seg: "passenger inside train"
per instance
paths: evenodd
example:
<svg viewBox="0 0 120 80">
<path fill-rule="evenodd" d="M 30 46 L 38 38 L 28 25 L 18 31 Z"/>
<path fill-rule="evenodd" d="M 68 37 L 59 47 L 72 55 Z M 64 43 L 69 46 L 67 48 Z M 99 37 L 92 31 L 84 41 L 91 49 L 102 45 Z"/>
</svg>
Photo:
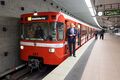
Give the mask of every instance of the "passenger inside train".
<svg viewBox="0 0 120 80">
<path fill-rule="evenodd" d="M 40 27 L 42 26 L 38 26 L 35 32 L 35 38 L 40 38 L 45 39 L 45 37 L 44 30 Z"/>
</svg>

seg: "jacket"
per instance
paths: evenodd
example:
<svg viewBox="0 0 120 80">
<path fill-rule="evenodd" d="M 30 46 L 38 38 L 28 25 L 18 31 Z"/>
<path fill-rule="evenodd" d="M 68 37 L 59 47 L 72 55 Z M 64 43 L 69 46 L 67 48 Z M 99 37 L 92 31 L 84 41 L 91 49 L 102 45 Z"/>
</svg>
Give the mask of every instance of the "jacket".
<svg viewBox="0 0 120 80">
<path fill-rule="evenodd" d="M 76 42 L 77 31 L 74 27 L 74 34 L 76 35 L 72 36 L 69 36 L 73 34 L 70 32 L 70 30 L 71 29 L 70 27 L 67 31 L 67 35 L 68 43 L 71 43 Z"/>
</svg>

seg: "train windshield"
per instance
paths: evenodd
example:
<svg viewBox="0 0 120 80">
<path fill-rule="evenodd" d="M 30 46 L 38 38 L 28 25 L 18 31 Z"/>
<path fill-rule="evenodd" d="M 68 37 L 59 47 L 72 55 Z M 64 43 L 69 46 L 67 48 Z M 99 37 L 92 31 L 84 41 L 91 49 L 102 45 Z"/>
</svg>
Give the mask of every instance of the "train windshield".
<svg viewBox="0 0 120 80">
<path fill-rule="evenodd" d="M 63 40 L 64 29 L 63 31 L 64 27 L 64 24 L 60 22 L 50 22 L 52 23 L 44 22 L 37 22 L 35 23 L 30 23 L 22 24 L 21 33 L 21 37 L 22 39 L 31 40 L 48 40 L 52 41 Z"/>
</svg>

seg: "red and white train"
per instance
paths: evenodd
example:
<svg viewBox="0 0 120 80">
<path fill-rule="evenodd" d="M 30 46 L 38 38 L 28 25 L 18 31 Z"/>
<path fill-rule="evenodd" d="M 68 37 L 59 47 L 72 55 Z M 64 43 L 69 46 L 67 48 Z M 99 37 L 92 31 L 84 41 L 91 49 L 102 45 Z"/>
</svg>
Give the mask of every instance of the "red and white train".
<svg viewBox="0 0 120 80">
<path fill-rule="evenodd" d="M 94 36 L 94 34 L 95 28 L 92 27 L 76 19 L 65 14 L 61 12 L 38 12 L 36 13 L 29 13 L 21 15 L 21 34 L 20 49 L 21 47 L 20 54 L 20 58 L 24 61 L 28 62 L 32 60 L 38 60 L 43 62 L 43 64 L 54 65 L 58 65 L 62 62 L 68 57 L 69 57 L 70 53 L 69 52 L 67 43 L 66 32 L 69 27 L 71 23 L 75 24 L 76 28 L 80 33 L 80 37 L 77 37 L 76 42 L 76 49 L 77 49 L 85 43 Z"/>
</svg>

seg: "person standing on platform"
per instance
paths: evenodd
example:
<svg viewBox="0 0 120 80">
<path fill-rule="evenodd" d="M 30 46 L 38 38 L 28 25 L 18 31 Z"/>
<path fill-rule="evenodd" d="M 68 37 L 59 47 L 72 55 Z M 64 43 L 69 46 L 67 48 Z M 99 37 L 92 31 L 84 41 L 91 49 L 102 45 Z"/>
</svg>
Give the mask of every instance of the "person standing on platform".
<svg viewBox="0 0 120 80">
<path fill-rule="evenodd" d="M 70 54 L 71 57 L 73 53 L 74 58 L 75 56 L 76 58 L 75 53 L 75 48 L 76 42 L 77 30 L 76 31 L 75 26 L 72 22 L 70 25 L 70 27 L 67 31 L 68 43 Z"/>
<path fill-rule="evenodd" d="M 97 30 L 94 32 L 95 38 L 96 41 L 98 38 L 98 32 Z"/>
<path fill-rule="evenodd" d="M 103 28 L 100 32 L 100 39 L 104 40 L 102 39 L 104 39 L 104 35 L 105 31 Z"/>
</svg>

